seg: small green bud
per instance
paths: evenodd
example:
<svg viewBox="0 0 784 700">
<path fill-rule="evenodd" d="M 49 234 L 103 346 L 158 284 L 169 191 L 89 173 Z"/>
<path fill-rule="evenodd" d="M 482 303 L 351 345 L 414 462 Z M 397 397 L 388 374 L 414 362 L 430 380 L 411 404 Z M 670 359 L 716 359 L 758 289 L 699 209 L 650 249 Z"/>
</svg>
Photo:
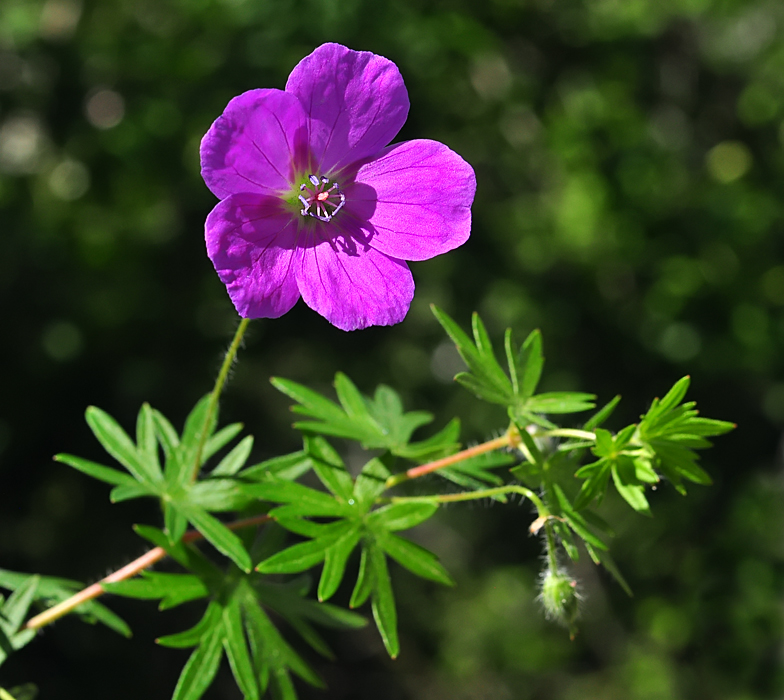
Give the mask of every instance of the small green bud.
<svg viewBox="0 0 784 700">
<path fill-rule="evenodd" d="M 577 586 L 577 581 L 562 570 L 554 571 L 548 568 L 543 574 L 541 585 L 540 599 L 545 610 L 546 616 L 569 629 L 571 639 L 576 633 L 576 621 L 579 616 L 579 605 L 581 598 Z"/>
</svg>

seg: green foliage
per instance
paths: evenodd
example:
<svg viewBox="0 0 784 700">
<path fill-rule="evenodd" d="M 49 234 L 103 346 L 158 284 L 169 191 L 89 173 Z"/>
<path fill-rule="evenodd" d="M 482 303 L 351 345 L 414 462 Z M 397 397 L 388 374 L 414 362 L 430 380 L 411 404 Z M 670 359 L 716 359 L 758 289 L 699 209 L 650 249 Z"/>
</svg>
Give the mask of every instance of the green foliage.
<svg viewBox="0 0 784 700">
<path fill-rule="evenodd" d="M 62 602 L 84 587 L 81 582 L 63 578 L 38 575 L 37 584 L 34 588 L 32 602 L 43 607 L 48 607 Z M 94 600 L 83 602 L 74 612 L 85 622 L 92 624 L 100 623 L 125 637 L 131 637 L 131 630 L 125 622 L 114 613 L 103 605 Z M 17 591 L 24 585 L 29 585 L 30 578 L 29 574 L 0 569 L 0 587 L 12 591 Z"/>
<path fill-rule="evenodd" d="M 542 372 L 544 361 L 540 331 L 533 331 L 518 350 L 515 346 L 510 328 L 505 335 L 505 348 L 508 370 L 508 376 L 498 362 L 484 324 L 476 312 L 472 317 L 473 340 L 446 314 L 434 305 L 432 310 L 441 325 L 453 341 L 470 371 L 460 373 L 454 378 L 480 399 L 507 407 L 511 419 L 522 426 L 532 423 L 548 427 L 554 427 L 543 415 L 581 412 L 593 408 L 595 395 L 578 392 L 552 392 L 535 394 Z"/>
<path fill-rule="evenodd" d="M 181 437 L 161 413 L 144 404 L 137 415 L 136 445 L 112 417 L 96 407 L 89 407 L 86 413 L 87 422 L 104 449 L 124 467 L 129 474 L 67 454 L 57 454 L 55 459 L 114 486 L 110 495 L 114 502 L 151 495 L 161 500 L 167 534 L 171 543 L 179 541 L 190 523 L 219 551 L 248 572 L 251 568 L 250 559 L 240 539 L 209 513 L 243 509 L 249 502 L 232 477 L 241 469 L 250 454 L 252 439 L 246 438 L 227 454 L 210 473 L 198 481 L 199 471 L 213 455 L 228 444 L 243 429 L 241 424 L 229 425 L 216 433 L 217 412 L 209 413 L 210 395 L 205 395 L 188 415 Z M 161 448 L 165 457 L 163 470 L 158 459 Z"/>
<path fill-rule="evenodd" d="M 388 652 L 394 658 L 399 652 L 395 604 L 385 556 L 390 556 L 416 575 L 451 586 L 451 578 L 432 553 L 391 533 L 411 528 L 432 517 L 438 507 L 436 502 L 393 503 L 374 509 L 377 496 L 384 491 L 389 472 L 379 458 L 369 460 L 355 480 L 351 478 L 343 462 L 325 439 L 313 436 L 305 442 L 315 473 L 331 495 L 297 484 L 269 479 L 260 484 L 246 487 L 246 493 L 255 494 L 264 499 L 283 504 L 271 510 L 268 514 L 289 531 L 310 539 L 277 552 L 260 563 L 257 570 L 269 574 L 287 574 L 303 572 L 323 562 L 317 593 L 319 601 L 329 600 L 336 592 L 344 577 L 348 560 L 353 550 L 361 544 L 361 565 L 351 602 L 352 607 L 359 606 L 370 596 L 374 618 Z M 329 523 L 319 523 L 308 518 L 337 517 Z"/>
<path fill-rule="evenodd" d="M 273 378 L 272 383 L 277 389 L 298 402 L 291 410 L 317 420 L 295 422 L 294 427 L 306 433 L 329 435 L 358 441 L 364 448 L 389 450 L 393 455 L 423 461 L 437 458 L 455 451 L 458 447 L 459 421 L 454 419 L 441 431 L 427 440 L 410 443 L 411 436 L 417 428 L 432 422 L 432 414 L 422 411 L 404 413 L 399 395 L 388 386 L 379 385 L 372 399 L 362 395 L 346 374 L 338 373 L 335 378 L 335 387 L 340 405 L 303 386 L 289 380 Z"/>
<path fill-rule="evenodd" d="M 161 611 L 197 601 L 206 602 L 201 618 L 192 628 L 159 638 L 160 646 L 194 649 L 180 675 L 172 700 L 198 700 L 212 684 L 224 655 L 243 696 L 259 700 L 264 694 L 295 700 L 292 674 L 319 688 L 323 683 L 272 621 L 283 620 L 310 648 L 331 659 L 332 653 L 314 626 L 359 627 L 365 619 L 328 603 L 344 585 L 352 586 L 349 607 L 357 608 L 368 602 L 381 640 L 392 659 L 399 654 L 398 614 L 389 559 L 424 580 L 452 587 L 455 583 L 435 554 L 399 534 L 433 518 L 441 503 L 490 498 L 506 503 L 508 494 L 524 495 L 537 511 L 529 532 L 543 533 L 547 565 L 542 576 L 540 598 L 546 614 L 576 634 L 580 597 L 575 579 L 558 563 L 562 555 L 577 562 L 582 547 L 631 594 L 631 590 L 608 552 L 612 529 L 595 510 L 612 482 L 619 495 L 638 512 L 651 515 L 645 489 L 665 478 L 683 493 L 683 479 L 705 485 L 711 481 L 698 465 L 695 450 L 710 446 L 707 438 L 729 431 L 732 424 L 698 417 L 693 402 L 682 403 L 690 380 L 683 378 L 636 423 L 613 432 L 605 427 L 619 401 L 617 396 L 577 428 L 559 427 L 548 417 L 593 409 L 595 395 L 576 392 L 536 393 L 544 367 L 541 335 L 535 330 L 518 349 L 508 329 L 505 336 L 506 373 L 497 362 L 485 325 L 474 313 L 472 339 L 442 310 L 433 311 L 469 367 L 456 379 L 480 399 L 506 406 L 510 422 L 501 437 L 457 453 L 460 423 L 456 418 L 429 439 L 411 442 L 415 430 L 433 420 L 429 412 L 404 412 L 400 395 L 382 384 L 370 399 L 340 372 L 334 380 L 338 403 L 300 384 L 276 377 L 272 384 L 296 402 L 292 410 L 309 418 L 294 425 L 303 435 L 303 450 L 248 466 L 254 439 L 248 435 L 232 445 L 243 427 L 237 423 L 218 429 L 215 396 L 205 395 L 187 416 L 181 435 L 162 414 L 144 403 L 138 415 L 135 441 L 106 413 L 91 406 L 86 419 L 96 438 L 125 471 L 62 453 L 55 459 L 112 486 L 113 502 L 146 496 L 160 501 L 164 530 L 148 525 L 137 525 L 137 533 L 164 551 L 185 570 L 180 572 L 143 571 L 138 578 L 101 584 L 108 593 L 157 602 Z M 62 598 L 74 583 L 0 572 L 0 584 L 17 589 L 7 603 L 4 649 L 14 650 L 32 639 L 21 625 L 32 600 Z M 354 441 L 371 453 L 356 477 L 327 437 Z M 462 491 L 410 495 L 409 481 L 434 472 Z M 79 612 L 125 633 L 128 628 L 104 608 L 91 602 Z M 195 544 L 202 537 L 229 561 L 220 563 L 202 553 Z M 227 526 L 211 514 L 226 512 L 255 516 Z M 321 567 L 314 599 L 309 598 L 311 570 Z M 299 480 L 312 472 L 322 488 Z M 580 467 L 587 455 L 598 458 Z M 196 530 L 185 534 L 189 522 Z"/>
<path fill-rule="evenodd" d="M 650 507 L 644 494 L 645 486 L 659 482 L 659 473 L 670 481 L 680 493 L 685 494 L 684 479 L 703 485 L 711 484 L 710 476 L 696 464 L 697 456 L 694 450 L 712 445 L 706 438 L 723 434 L 736 427 L 732 423 L 698 417 L 694 402 L 681 403 L 689 386 L 690 378 L 685 376 L 675 384 L 662 400 L 654 399 L 650 408 L 641 418 L 639 425 L 633 424 L 613 435 L 608 431 L 596 427 L 596 443 L 591 452 L 600 459 L 579 469 L 575 475 L 585 480 L 575 505 L 578 509 L 601 497 L 606 490 L 610 475 L 619 494 L 638 512 L 650 515 Z"/>
</svg>

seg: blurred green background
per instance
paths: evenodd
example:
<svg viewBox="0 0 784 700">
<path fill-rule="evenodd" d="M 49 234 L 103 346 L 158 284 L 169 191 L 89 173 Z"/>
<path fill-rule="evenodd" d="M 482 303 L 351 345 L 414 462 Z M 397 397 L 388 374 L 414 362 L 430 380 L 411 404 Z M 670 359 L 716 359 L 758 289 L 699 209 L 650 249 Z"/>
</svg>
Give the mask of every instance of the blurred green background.
<svg viewBox="0 0 784 700">
<path fill-rule="evenodd" d="M 478 403 L 449 380 L 459 366 L 427 306 L 437 302 L 465 326 L 478 309 L 496 338 L 511 324 L 520 340 L 534 326 L 543 330 L 548 358 L 544 387 L 625 396 L 612 428 L 634 419 L 687 372 L 704 415 L 740 424 L 703 458 L 716 483 L 682 498 L 665 484 L 651 498 L 655 518 L 649 521 L 611 498 L 603 506 L 619 533 L 611 549 L 636 594 L 630 600 L 609 577 L 585 561 L 575 568 L 586 595 L 582 631 L 576 640 L 544 620 L 535 602 L 540 543 L 527 534 L 528 507 L 453 506 L 416 535 L 439 554 L 459 582 L 455 590 L 441 590 L 396 570 L 403 653 L 395 663 L 386 659 L 374 631 L 333 635 L 337 664 L 310 658 L 330 685 L 324 694 L 301 686 L 302 698 L 651 700 L 780 698 L 784 692 L 781 639 L 784 566 L 781 431 L 784 420 L 784 221 L 784 4 L 776 0 L 6 0 L 0 2 L 0 464 L 0 567 L 94 581 L 145 550 L 129 524 L 158 520 L 154 504 L 109 506 L 106 488 L 50 460 L 58 450 L 105 460 L 82 418 L 85 405 L 98 404 L 129 427 L 145 399 L 179 424 L 191 404 L 208 389 L 237 319 L 203 249 L 203 220 L 216 201 L 199 178 L 198 141 L 232 96 L 254 87 L 283 87 L 294 64 L 325 40 L 381 54 L 398 63 L 410 93 L 412 111 L 400 137 L 442 140 L 472 163 L 479 176 L 472 237 L 464 247 L 439 259 L 412 264 L 418 292 L 408 318 L 397 327 L 343 334 L 301 304 L 281 320 L 255 322 L 223 406 L 223 418 L 245 421 L 260 459 L 298 447 L 286 401 L 269 386 L 268 376 L 281 375 L 328 390 L 334 371 L 345 370 L 367 394 L 381 381 L 401 390 L 409 407 L 433 410 L 439 426 L 458 413 L 467 442 L 486 439 L 505 426 L 501 412 Z M 159 614 L 141 602 L 109 601 L 136 630 L 132 642 L 66 618 L 3 667 L 2 685 L 35 680 L 46 698 L 168 698 L 188 652 L 156 648 L 152 640 L 195 620 L 195 608 Z M 226 668 L 206 698 L 240 698 Z"/>
</svg>

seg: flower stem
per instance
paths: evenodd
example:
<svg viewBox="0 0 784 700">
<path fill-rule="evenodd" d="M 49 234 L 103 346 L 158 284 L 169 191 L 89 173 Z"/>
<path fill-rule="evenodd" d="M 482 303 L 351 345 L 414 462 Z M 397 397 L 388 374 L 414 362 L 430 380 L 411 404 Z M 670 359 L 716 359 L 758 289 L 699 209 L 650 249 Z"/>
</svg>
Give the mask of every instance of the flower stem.
<svg viewBox="0 0 784 700">
<path fill-rule="evenodd" d="M 201 464 L 201 458 L 208 435 L 210 425 L 217 410 L 218 402 L 228 377 L 230 369 L 234 361 L 250 320 L 243 317 L 238 326 L 233 339 L 227 351 L 215 382 L 211 395 L 194 462 L 192 476 L 192 481 L 196 481 Z"/>
<path fill-rule="evenodd" d="M 488 441 L 441 459 L 418 466 L 392 476 L 387 479 L 385 486 L 388 489 L 408 480 L 417 478 L 481 454 L 506 447 L 516 447 L 519 443 L 519 438 L 515 432 L 510 430 L 504 436 Z"/>
<path fill-rule="evenodd" d="M 113 583 L 131 578 L 164 558 L 168 554 L 162 547 L 155 547 L 132 562 L 104 578 L 99 582 L 91 585 L 63 601 L 32 618 L 25 625 L 25 629 L 39 629 L 49 624 L 71 612 L 84 603 L 100 596 L 106 592 L 101 583 Z M 225 524 L 231 531 L 261 524 L 270 520 L 269 515 L 261 515 Z M 199 532 L 194 530 L 184 534 L 181 542 L 188 543 L 203 539 L 203 535 Z"/>
</svg>

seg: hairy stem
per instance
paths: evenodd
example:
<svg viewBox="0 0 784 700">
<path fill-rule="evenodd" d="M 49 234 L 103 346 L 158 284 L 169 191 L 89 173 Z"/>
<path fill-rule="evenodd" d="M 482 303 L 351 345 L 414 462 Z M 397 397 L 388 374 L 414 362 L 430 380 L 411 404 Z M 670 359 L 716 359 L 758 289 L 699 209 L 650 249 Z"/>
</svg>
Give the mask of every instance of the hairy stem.
<svg viewBox="0 0 784 700">
<path fill-rule="evenodd" d="M 127 565 L 109 575 L 97 583 L 91 585 L 58 604 L 33 617 L 26 623 L 25 628 L 30 629 L 39 629 L 70 613 L 82 604 L 98 597 L 106 592 L 101 584 L 106 583 L 113 583 L 131 578 L 164 558 L 168 554 L 162 547 L 155 547 Z M 261 524 L 271 519 L 266 515 L 261 515 L 225 524 L 231 530 L 236 530 Z M 199 531 L 189 531 L 184 534 L 181 542 L 188 543 L 198 541 L 204 538 Z"/>
<path fill-rule="evenodd" d="M 556 550 L 556 544 L 555 535 L 553 530 L 552 523 L 548 521 L 545 524 L 546 546 L 549 569 L 555 574 L 558 570 L 558 564 Z"/>
<path fill-rule="evenodd" d="M 194 462 L 192 480 L 196 481 L 201 464 L 201 458 L 208 435 L 208 427 L 211 423 L 216 413 L 219 399 L 228 377 L 229 372 L 234 361 L 250 320 L 244 317 L 240 322 L 230 345 L 227 351 L 215 382 L 211 395 Z"/>
<path fill-rule="evenodd" d="M 412 468 L 388 478 L 385 484 L 387 489 L 408 480 L 417 478 L 468 459 L 472 457 L 498 449 L 519 446 L 519 440 L 516 431 L 509 431 L 500 437 L 461 451 L 447 457 Z"/>
</svg>

